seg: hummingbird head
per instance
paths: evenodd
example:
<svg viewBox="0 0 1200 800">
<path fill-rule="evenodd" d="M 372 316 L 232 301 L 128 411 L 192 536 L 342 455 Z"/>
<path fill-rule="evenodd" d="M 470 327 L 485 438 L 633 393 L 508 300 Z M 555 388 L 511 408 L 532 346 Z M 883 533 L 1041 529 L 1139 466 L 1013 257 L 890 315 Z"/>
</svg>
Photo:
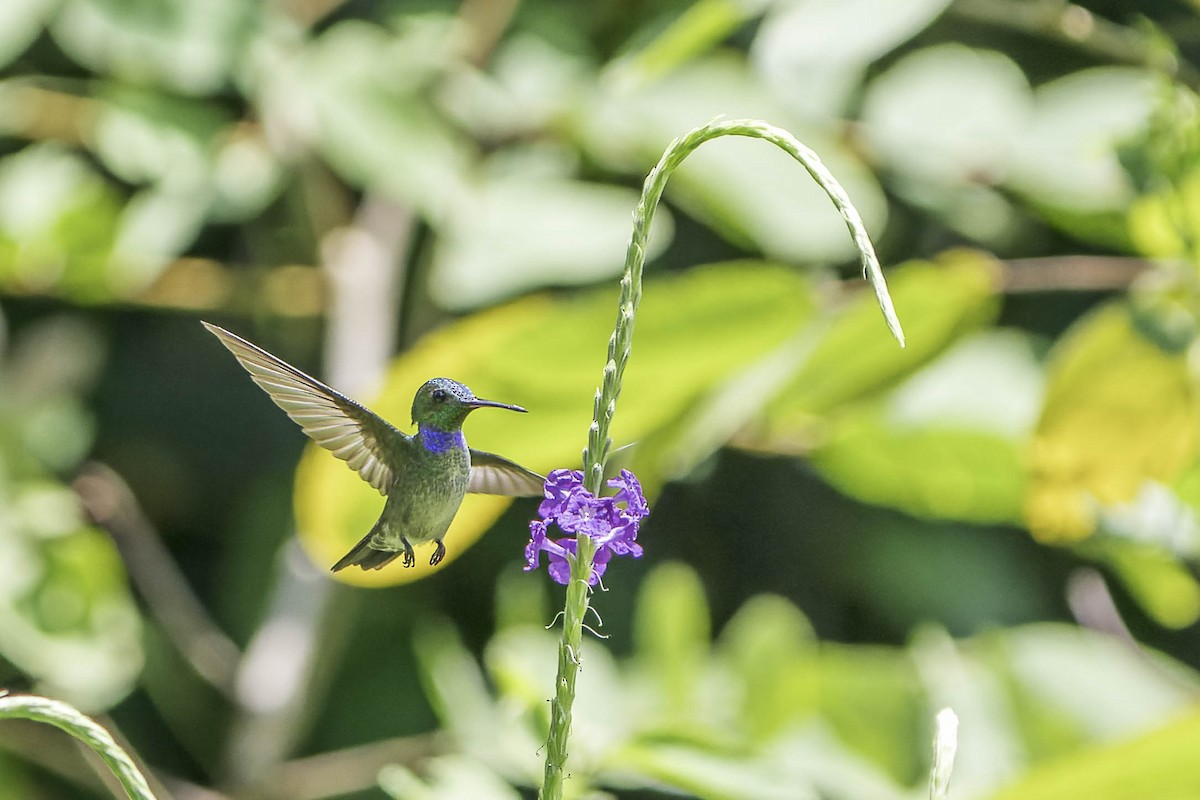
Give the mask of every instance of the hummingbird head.
<svg viewBox="0 0 1200 800">
<path fill-rule="evenodd" d="M 460 427 L 468 414 L 476 408 L 485 407 L 501 408 L 524 413 L 525 409 L 518 406 L 477 398 L 469 388 L 461 383 L 445 378 L 434 378 L 422 385 L 415 395 L 412 408 L 412 419 L 414 424 L 442 430 L 454 430 Z"/>
</svg>

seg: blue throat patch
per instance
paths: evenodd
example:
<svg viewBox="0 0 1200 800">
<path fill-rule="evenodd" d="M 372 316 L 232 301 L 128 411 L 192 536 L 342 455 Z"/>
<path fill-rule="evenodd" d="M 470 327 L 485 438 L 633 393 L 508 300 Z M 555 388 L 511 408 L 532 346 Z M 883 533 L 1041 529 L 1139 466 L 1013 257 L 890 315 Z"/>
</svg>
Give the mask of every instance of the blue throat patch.
<svg viewBox="0 0 1200 800">
<path fill-rule="evenodd" d="M 437 454 L 444 453 L 452 449 L 465 446 L 465 439 L 462 430 L 444 431 L 433 428 L 421 427 L 419 434 L 423 446 L 429 452 Z"/>
</svg>

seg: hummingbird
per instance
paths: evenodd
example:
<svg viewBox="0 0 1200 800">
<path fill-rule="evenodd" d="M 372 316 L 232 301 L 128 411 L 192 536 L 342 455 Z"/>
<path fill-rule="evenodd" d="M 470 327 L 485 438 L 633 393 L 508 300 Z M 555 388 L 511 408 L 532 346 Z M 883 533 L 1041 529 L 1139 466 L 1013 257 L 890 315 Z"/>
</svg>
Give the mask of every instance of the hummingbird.
<svg viewBox="0 0 1200 800">
<path fill-rule="evenodd" d="M 501 456 L 468 448 L 461 426 L 474 409 L 489 407 L 524 413 L 523 407 L 477 398 L 467 386 L 447 378 L 432 378 L 417 390 L 412 407 L 412 421 L 417 427 L 416 434 L 406 434 L 360 404 L 250 342 L 218 326 L 203 322 L 248 372 L 253 380 L 311 439 L 346 463 L 386 498 L 380 518 L 362 540 L 330 568 L 335 572 L 355 565 L 364 570 L 380 569 L 401 555 L 405 567 L 415 566 L 414 545 L 432 542 L 436 546 L 429 560 L 430 566 L 439 564 L 447 553 L 443 539 L 467 492 L 512 496 L 543 496 L 544 477 Z"/>
</svg>

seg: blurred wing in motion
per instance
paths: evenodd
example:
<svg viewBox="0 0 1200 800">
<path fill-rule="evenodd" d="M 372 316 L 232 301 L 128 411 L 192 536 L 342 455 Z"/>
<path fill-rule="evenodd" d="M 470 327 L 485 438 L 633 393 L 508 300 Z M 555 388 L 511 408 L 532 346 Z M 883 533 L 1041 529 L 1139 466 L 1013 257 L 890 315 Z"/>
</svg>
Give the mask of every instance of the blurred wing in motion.
<svg viewBox="0 0 1200 800">
<path fill-rule="evenodd" d="M 474 493 L 511 496 L 518 497 L 534 496 L 541 497 L 544 493 L 544 477 L 509 460 L 491 453 L 470 449 L 471 469 L 467 492 Z"/>
<path fill-rule="evenodd" d="M 386 495 L 394 479 L 386 448 L 402 446 L 409 438 L 371 411 L 246 340 L 218 326 L 203 321 L 204 326 L 220 340 L 264 391 L 314 441 L 344 461 L 380 493 Z"/>
</svg>

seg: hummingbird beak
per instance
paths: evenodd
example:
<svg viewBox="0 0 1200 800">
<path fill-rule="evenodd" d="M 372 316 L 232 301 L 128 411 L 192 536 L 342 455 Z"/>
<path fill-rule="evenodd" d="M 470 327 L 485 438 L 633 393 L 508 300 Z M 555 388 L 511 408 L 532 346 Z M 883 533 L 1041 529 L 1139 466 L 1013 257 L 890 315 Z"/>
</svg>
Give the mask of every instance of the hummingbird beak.
<svg viewBox="0 0 1200 800">
<path fill-rule="evenodd" d="M 500 408 L 522 413 L 527 413 L 525 408 L 515 405 L 502 403 L 485 399 L 475 398 L 466 404 L 472 409 L 484 407 Z"/>
</svg>

